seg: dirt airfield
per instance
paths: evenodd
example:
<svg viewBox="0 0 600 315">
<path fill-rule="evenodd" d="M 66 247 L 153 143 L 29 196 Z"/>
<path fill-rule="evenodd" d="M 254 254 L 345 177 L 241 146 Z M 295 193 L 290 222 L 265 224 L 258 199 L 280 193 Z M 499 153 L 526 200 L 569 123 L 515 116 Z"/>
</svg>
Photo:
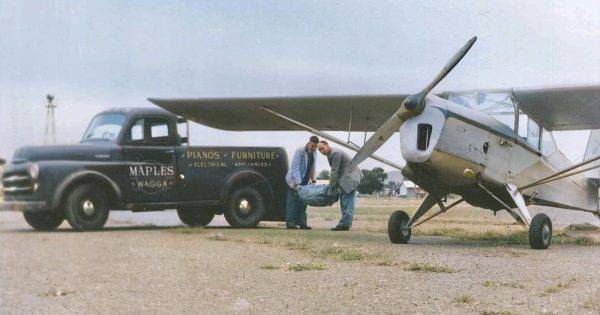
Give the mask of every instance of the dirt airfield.
<svg viewBox="0 0 600 315">
<path fill-rule="evenodd" d="M 555 227 L 553 243 L 548 250 L 530 250 L 524 232 L 509 217 L 466 206 L 454 209 L 414 230 L 410 245 L 393 245 L 388 241 L 386 230 L 388 214 L 399 208 L 414 212 L 415 204 L 397 206 L 398 200 L 360 200 L 353 228 L 350 232 L 330 232 L 338 217 L 338 207 L 309 209 L 309 223 L 314 228 L 310 231 L 289 231 L 279 223 L 261 223 L 260 228 L 240 230 L 229 228 L 220 215 L 206 228 L 187 228 L 180 225 L 173 211 L 147 214 L 113 213 L 104 231 L 81 233 L 71 231 L 66 222 L 56 232 L 38 232 L 29 228 L 19 212 L 0 212 L 0 309 L 2 314 L 132 314 L 165 313 L 208 314 L 237 313 L 291 313 L 434 314 L 600 314 L 600 231 L 589 225 L 579 225 L 570 229 Z M 560 225 L 561 217 L 556 216 L 554 225 Z"/>
</svg>

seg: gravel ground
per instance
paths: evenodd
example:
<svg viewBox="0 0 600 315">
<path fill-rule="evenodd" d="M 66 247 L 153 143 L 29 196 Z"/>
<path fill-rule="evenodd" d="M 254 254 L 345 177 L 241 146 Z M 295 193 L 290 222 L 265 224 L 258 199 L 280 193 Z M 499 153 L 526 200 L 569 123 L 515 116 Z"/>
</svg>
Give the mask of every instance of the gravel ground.
<svg viewBox="0 0 600 315">
<path fill-rule="evenodd" d="M 112 215 L 105 231 L 89 233 L 72 232 L 65 222 L 56 232 L 37 232 L 28 227 L 20 213 L 1 212 L 0 220 L 0 314 L 125 314 L 170 313 L 220 314 L 227 313 L 291 313 L 434 314 L 600 314 L 600 246 L 552 245 L 549 250 L 535 251 L 523 245 L 499 246 L 488 243 L 427 236 L 414 237 L 408 245 L 391 245 L 382 231 L 374 232 L 372 226 L 383 222 L 357 222 L 357 227 L 348 233 L 327 231 L 334 222 L 312 219 L 313 231 L 287 231 L 276 223 L 264 224 L 260 229 L 230 230 L 219 216 L 209 228 L 193 230 L 179 227 L 173 221 L 171 228 L 131 221 L 127 215 Z M 368 256 L 351 258 L 336 256 L 340 249 Z M 413 271 L 415 266 L 441 267 L 441 270 Z M 293 271 L 294 266 L 304 269 L 315 267 L 322 270 Z M 595 238 L 599 232 L 588 232 Z"/>
</svg>

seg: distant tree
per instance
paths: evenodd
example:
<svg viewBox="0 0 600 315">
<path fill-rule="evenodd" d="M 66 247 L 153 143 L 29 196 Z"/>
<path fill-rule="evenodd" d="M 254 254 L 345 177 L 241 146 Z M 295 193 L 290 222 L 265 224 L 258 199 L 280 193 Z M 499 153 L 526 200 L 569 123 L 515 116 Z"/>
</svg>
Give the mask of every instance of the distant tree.
<svg viewBox="0 0 600 315">
<path fill-rule="evenodd" d="M 387 175 L 383 169 L 379 167 L 376 167 L 371 170 L 362 170 L 363 177 L 358 187 L 358 191 L 362 194 L 371 194 L 374 192 L 382 191 L 384 186 L 383 182 L 387 179 Z"/>
<path fill-rule="evenodd" d="M 322 180 L 326 180 L 330 179 L 330 171 L 325 169 L 321 171 L 318 176 L 317 179 Z"/>
</svg>

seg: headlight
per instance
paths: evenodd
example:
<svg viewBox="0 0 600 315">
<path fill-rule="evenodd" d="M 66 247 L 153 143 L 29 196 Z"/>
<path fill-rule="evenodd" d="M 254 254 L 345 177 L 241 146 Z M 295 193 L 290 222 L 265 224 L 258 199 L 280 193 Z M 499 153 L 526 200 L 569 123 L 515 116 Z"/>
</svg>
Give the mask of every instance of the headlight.
<svg viewBox="0 0 600 315">
<path fill-rule="evenodd" d="M 31 178 L 35 180 L 38 178 L 39 172 L 39 168 L 37 164 L 33 163 L 30 163 L 28 167 L 28 172 Z"/>
</svg>

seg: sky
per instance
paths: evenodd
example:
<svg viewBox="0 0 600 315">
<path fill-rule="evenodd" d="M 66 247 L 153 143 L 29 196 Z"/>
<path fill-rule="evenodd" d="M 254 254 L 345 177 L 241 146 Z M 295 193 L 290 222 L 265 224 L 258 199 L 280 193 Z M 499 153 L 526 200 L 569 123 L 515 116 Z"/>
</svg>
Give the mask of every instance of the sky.
<svg viewBox="0 0 600 315">
<path fill-rule="evenodd" d="M 179 98 L 321 95 L 400 94 L 415 92 L 427 85 L 451 56 L 472 36 L 478 36 L 478 41 L 461 63 L 436 87 L 435 91 L 600 83 L 600 3 L 595 1 L 249 1 L 23 1 L 1 0 L 0 5 L 0 157 L 9 159 L 18 146 L 44 144 L 46 94 L 54 94 L 56 105 L 57 143 L 77 143 L 93 115 L 108 108 L 154 106 L 145 99 L 150 97 Z M 304 144 L 310 135 L 305 132 L 229 132 L 193 125 L 190 142 L 194 145 L 225 145 L 284 146 L 290 156 L 294 149 Z M 569 158 L 581 159 L 587 138 L 584 132 L 554 134 Z M 399 137 L 395 135 L 377 154 L 396 161 L 400 160 Z M 327 161 L 320 156 L 316 169 L 327 169 Z M 353 142 L 362 143 L 364 134 L 352 134 Z M 360 166 L 367 168 L 376 166 L 376 162 L 367 162 Z M 345 133 L 334 133 L 337 137 L 346 138 Z"/>
</svg>

